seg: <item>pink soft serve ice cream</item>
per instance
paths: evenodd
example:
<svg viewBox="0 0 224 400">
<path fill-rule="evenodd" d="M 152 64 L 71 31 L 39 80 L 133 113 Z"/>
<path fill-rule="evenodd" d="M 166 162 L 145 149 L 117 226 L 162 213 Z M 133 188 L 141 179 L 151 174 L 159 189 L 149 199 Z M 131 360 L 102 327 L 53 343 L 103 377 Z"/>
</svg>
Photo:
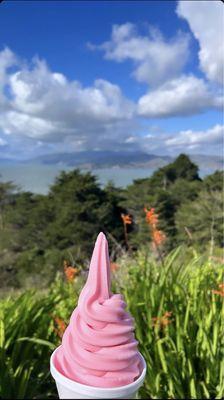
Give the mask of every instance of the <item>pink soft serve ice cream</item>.
<svg viewBox="0 0 224 400">
<path fill-rule="evenodd" d="M 104 234 L 100 233 L 97 239 L 91 261 L 87 281 L 79 296 L 78 305 L 72 314 L 69 325 L 63 335 L 62 344 L 59 348 L 55 356 L 55 367 L 66 377 L 79 383 L 91 386 L 106 388 L 111 388 L 130 384 L 138 378 L 142 371 L 142 362 L 137 347 L 138 343 L 135 339 L 134 334 L 134 320 L 126 310 L 125 312 L 126 305 L 122 295 L 110 293 L 110 265 L 107 240 Z"/>
</svg>

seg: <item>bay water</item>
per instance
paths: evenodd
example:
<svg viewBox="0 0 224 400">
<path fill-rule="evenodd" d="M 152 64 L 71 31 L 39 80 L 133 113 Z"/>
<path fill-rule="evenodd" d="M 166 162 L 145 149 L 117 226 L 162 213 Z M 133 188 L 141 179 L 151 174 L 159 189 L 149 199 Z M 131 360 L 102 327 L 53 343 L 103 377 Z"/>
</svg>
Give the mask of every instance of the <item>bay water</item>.
<svg viewBox="0 0 224 400">
<path fill-rule="evenodd" d="M 56 165 L 34 164 L 4 164 L 0 166 L 0 181 L 12 181 L 24 191 L 30 191 L 34 193 L 46 194 L 56 178 L 62 170 L 69 171 L 74 168 L 61 164 Z M 130 168 L 110 167 L 112 168 L 92 169 L 91 171 L 98 179 L 99 183 L 103 186 L 107 184 L 109 180 L 113 182 L 117 187 L 125 187 L 134 181 L 132 180 L 150 177 L 155 169 L 145 168 Z M 207 170 L 200 171 L 200 175 L 203 176 L 213 172 L 209 169 Z M 82 171 L 90 171 L 85 169 Z"/>
</svg>

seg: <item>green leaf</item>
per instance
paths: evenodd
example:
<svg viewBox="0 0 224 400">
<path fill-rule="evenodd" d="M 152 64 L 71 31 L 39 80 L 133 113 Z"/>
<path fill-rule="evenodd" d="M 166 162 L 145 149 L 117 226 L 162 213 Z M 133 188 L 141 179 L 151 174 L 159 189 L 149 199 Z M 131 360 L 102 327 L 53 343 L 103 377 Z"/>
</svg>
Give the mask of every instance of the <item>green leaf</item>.
<svg viewBox="0 0 224 400">
<path fill-rule="evenodd" d="M 52 343 L 46 340 L 41 339 L 33 337 L 34 338 L 30 337 L 22 337 L 17 339 L 17 342 L 30 342 L 36 344 L 43 345 L 41 346 L 46 346 L 53 350 L 54 350 L 56 346 Z"/>
</svg>

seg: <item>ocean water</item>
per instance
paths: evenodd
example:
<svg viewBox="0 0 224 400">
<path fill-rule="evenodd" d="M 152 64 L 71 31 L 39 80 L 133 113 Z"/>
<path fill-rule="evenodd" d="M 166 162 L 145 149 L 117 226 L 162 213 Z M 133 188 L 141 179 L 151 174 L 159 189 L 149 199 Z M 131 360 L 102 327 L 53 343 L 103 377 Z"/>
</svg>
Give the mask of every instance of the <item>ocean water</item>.
<svg viewBox="0 0 224 400">
<path fill-rule="evenodd" d="M 22 164 L 16 165 L 0 165 L 0 181 L 12 181 L 22 189 L 20 190 L 30 191 L 34 193 L 46 194 L 48 191 L 50 186 L 62 170 L 67 171 L 74 169 L 64 165 L 56 165 Z M 115 167 L 113 168 L 95 169 L 90 171 L 95 175 L 96 175 L 101 186 L 107 185 L 108 181 L 113 181 L 116 186 L 124 187 L 132 183 L 134 179 L 149 177 L 154 170 L 146 168 L 119 168 Z M 87 171 L 86 169 L 82 171 Z"/>
<path fill-rule="evenodd" d="M 21 164 L 13 165 L 10 164 L 6 165 L 0 165 L 0 181 L 12 181 L 22 189 L 20 190 L 30 191 L 34 193 L 46 194 L 48 191 L 50 186 L 62 170 L 67 171 L 71 170 L 74 168 L 63 165 L 58 165 L 26 164 Z M 120 187 L 124 187 L 132 183 L 136 179 L 145 178 L 151 176 L 154 170 L 155 169 L 143 168 L 127 168 L 112 167 L 112 168 L 96 169 L 90 170 L 97 177 L 101 186 L 107 185 L 108 181 L 113 181 L 116 186 Z M 201 177 L 213 172 L 210 168 L 199 171 Z"/>
</svg>

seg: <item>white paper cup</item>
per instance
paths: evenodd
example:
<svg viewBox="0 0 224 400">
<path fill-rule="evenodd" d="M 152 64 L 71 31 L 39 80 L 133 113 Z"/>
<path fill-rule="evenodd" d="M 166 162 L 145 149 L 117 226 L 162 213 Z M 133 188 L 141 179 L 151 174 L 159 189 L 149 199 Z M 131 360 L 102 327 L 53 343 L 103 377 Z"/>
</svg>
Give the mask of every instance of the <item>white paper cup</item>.
<svg viewBox="0 0 224 400">
<path fill-rule="evenodd" d="M 123 386 L 111 388 L 100 388 L 86 385 L 78 383 L 66 377 L 59 372 L 56 368 L 54 364 L 54 356 L 58 349 L 58 347 L 51 356 L 50 361 L 50 369 L 52 377 L 55 379 L 59 397 L 61 399 L 135 399 L 138 390 L 142 385 L 144 381 L 146 373 L 146 364 L 144 358 L 140 353 L 143 365 L 143 370 L 140 376 L 135 381 L 130 384 Z"/>
</svg>

